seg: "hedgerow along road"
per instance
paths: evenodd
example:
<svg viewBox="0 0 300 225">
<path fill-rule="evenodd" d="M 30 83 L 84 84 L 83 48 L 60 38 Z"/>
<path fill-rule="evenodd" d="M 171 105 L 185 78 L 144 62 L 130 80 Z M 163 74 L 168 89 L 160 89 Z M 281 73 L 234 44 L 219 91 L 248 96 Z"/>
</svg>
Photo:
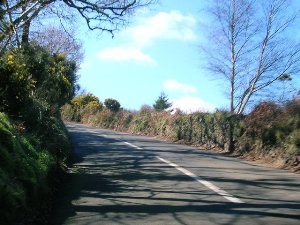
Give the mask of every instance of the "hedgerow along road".
<svg viewBox="0 0 300 225">
<path fill-rule="evenodd" d="M 61 191 L 61 197 L 56 206 L 51 223 L 57 225 L 65 224 L 88 225 L 114 224 L 119 225 L 148 225 L 165 225 L 169 224 L 180 225 L 201 224 L 205 225 L 226 224 L 258 225 L 262 224 L 283 225 L 300 224 L 300 180 L 299 174 L 290 173 L 286 171 L 260 166 L 246 161 L 201 150 L 188 146 L 169 143 L 152 138 L 105 130 L 72 123 L 68 123 L 67 127 L 70 133 L 73 145 L 74 163 L 69 170 L 67 179 Z"/>
</svg>

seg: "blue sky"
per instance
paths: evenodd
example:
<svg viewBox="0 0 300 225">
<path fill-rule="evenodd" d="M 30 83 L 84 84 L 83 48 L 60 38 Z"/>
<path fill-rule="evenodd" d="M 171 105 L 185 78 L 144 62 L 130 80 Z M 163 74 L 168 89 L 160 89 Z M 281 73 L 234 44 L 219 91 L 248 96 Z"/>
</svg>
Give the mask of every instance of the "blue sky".
<svg viewBox="0 0 300 225">
<path fill-rule="evenodd" d="M 110 34 L 105 33 L 100 36 L 96 33 L 88 32 L 83 39 L 85 52 L 85 58 L 79 73 L 80 77 L 79 84 L 83 88 L 99 97 L 102 102 L 107 98 L 116 98 L 125 109 L 138 110 L 144 104 L 152 105 L 163 90 L 175 106 L 185 111 L 206 110 L 211 111 L 217 107 L 223 107 L 227 106 L 227 100 L 223 94 L 220 85 L 209 77 L 202 68 L 199 46 L 202 38 L 199 22 L 201 5 L 198 0 L 181 1 L 165 0 L 149 9 L 140 10 L 131 20 L 129 25 L 115 34 L 113 40 Z"/>
<path fill-rule="evenodd" d="M 81 36 L 84 44 L 85 58 L 79 72 L 80 78 L 79 83 L 83 89 L 99 97 L 101 102 L 108 98 L 113 98 L 118 100 L 123 108 L 131 110 L 138 110 L 143 105 L 153 105 L 162 91 L 167 94 L 174 107 L 187 112 L 196 111 L 213 111 L 217 109 L 228 109 L 229 101 L 225 94 L 229 87 L 227 82 L 214 79 L 205 68 L 206 64 L 199 46 L 205 45 L 207 27 L 203 26 L 207 23 L 208 18 L 204 10 L 207 6 L 207 1 L 191 0 L 184 1 L 164 0 L 150 8 L 138 10 L 128 25 L 115 34 L 114 39 L 108 32 L 100 35 L 96 32 L 87 31 L 79 24 L 79 29 L 83 31 Z M 293 85 L 299 90 L 300 79 L 297 75 L 293 80 Z M 294 38 L 299 39 L 299 35 L 293 34 Z M 294 4 L 298 6 L 295 0 Z"/>
</svg>

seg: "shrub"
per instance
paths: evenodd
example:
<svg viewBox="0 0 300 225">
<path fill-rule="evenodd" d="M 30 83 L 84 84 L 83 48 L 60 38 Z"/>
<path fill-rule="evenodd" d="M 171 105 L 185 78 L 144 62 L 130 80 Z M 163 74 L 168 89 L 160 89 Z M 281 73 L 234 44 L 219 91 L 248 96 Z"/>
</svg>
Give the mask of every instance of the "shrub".
<svg viewBox="0 0 300 225">
<path fill-rule="evenodd" d="M 46 203 L 51 189 L 51 181 L 49 175 L 57 166 L 57 162 L 62 162 L 61 156 L 54 151 L 52 153 L 45 149 L 40 148 L 36 143 L 40 143 L 40 141 L 31 141 L 36 138 L 27 132 L 23 134 L 16 132 L 8 118 L 4 113 L 0 113 L 0 169 L 0 194 L 1 204 L 0 208 L 2 217 L 1 220 L 5 224 L 13 224 L 25 215 L 31 215 L 36 214 L 36 210 Z M 58 146 L 63 140 L 53 140 L 48 137 L 59 136 L 64 132 L 60 130 L 59 134 L 57 130 L 48 136 L 47 141 L 52 142 L 53 150 L 58 148 Z M 61 150 L 65 151 L 65 147 Z"/>
<path fill-rule="evenodd" d="M 146 105 L 145 105 L 141 107 L 140 111 L 136 113 L 133 119 L 130 127 L 130 131 L 134 133 L 140 133 L 149 134 L 151 129 L 152 129 L 150 125 L 151 125 L 150 120 L 151 122 L 151 117 L 153 110 L 150 106 Z"/>
<path fill-rule="evenodd" d="M 115 123 L 117 120 L 115 116 L 115 114 L 110 111 L 106 109 L 99 112 L 94 115 L 85 115 L 88 116 L 84 118 L 83 121 L 84 123 L 85 121 L 89 123 L 89 124 L 93 124 L 99 127 L 104 128 L 109 128 L 114 129 L 115 125 Z"/>
<path fill-rule="evenodd" d="M 274 133 L 268 131 L 273 128 L 274 128 L 276 121 L 277 121 L 281 111 L 280 109 L 275 103 L 271 102 L 263 102 L 254 108 L 254 110 L 248 115 L 244 121 L 244 128 L 246 135 L 255 139 L 257 138 L 264 141 L 266 143 L 271 143 L 274 138 L 273 135 Z"/>
<path fill-rule="evenodd" d="M 73 106 L 70 104 L 64 104 L 66 105 L 62 106 L 61 111 L 61 115 L 64 120 L 69 121 L 78 121 L 79 116 L 74 115 L 76 114 L 76 113 Z"/>
<path fill-rule="evenodd" d="M 19 116 L 19 113 L 27 110 L 23 110 L 28 102 L 32 98 L 42 101 L 51 106 L 53 110 L 58 111 L 58 109 L 68 101 L 72 99 L 75 93 L 77 77 L 76 72 L 76 64 L 59 55 L 52 55 L 44 48 L 34 45 L 29 45 L 24 48 L 13 48 L 5 52 L 0 58 L 0 110 L 9 113 L 10 115 Z"/>
<path fill-rule="evenodd" d="M 121 106 L 119 102 L 117 100 L 110 98 L 106 99 L 105 98 L 104 104 L 106 108 L 112 112 L 118 112 L 120 110 L 120 106 Z"/>
<path fill-rule="evenodd" d="M 145 105 L 137 112 L 131 112 L 124 110 L 117 112 L 112 112 L 107 109 L 92 115 L 86 114 L 82 121 L 90 123 L 100 127 L 132 132 L 133 133 L 159 136 L 174 141 L 178 141 L 191 144 L 199 144 L 209 148 L 222 148 L 231 152 L 235 150 L 243 153 L 255 150 L 257 154 L 267 154 L 272 150 L 276 150 L 276 155 L 283 155 L 287 153 L 292 155 L 299 152 L 300 139 L 299 135 L 300 115 L 299 110 L 300 104 L 299 100 L 290 102 L 286 105 L 281 107 L 272 102 L 264 102 L 256 106 L 249 115 L 235 115 L 225 111 L 219 111 L 212 113 L 197 112 L 189 114 L 177 111 L 173 114 L 164 111 L 160 112 L 155 111 L 151 106 Z"/>
<path fill-rule="evenodd" d="M 72 99 L 71 104 L 67 104 L 62 107 L 61 110 L 61 114 L 63 119 L 68 121 L 72 121 L 81 122 L 84 116 L 85 120 L 87 120 L 87 118 L 91 115 L 95 114 L 103 109 L 103 104 L 99 101 L 98 97 L 95 96 L 91 94 L 86 94 L 82 95 L 79 95 Z"/>
<path fill-rule="evenodd" d="M 13 224 L 25 218 L 32 220 L 40 209 L 45 207 L 48 202 L 53 185 L 58 176 L 57 172 L 61 170 L 69 153 L 69 143 L 66 130 L 60 118 L 58 108 L 73 98 L 76 85 L 76 65 L 61 55 L 52 55 L 40 46 L 29 45 L 24 48 L 14 48 L 7 51 L 0 57 L 0 110 L 6 113 L 0 113 L 0 201 L 1 221 L 5 224 Z"/>
<path fill-rule="evenodd" d="M 297 152 L 300 152 L 300 129 L 296 130 L 294 130 L 291 134 L 291 143 L 294 145 Z"/>
<path fill-rule="evenodd" d="M 240 149 L 246 149 L 249 151 L 254 150 L 260 153 L 266 154 L 272 150 L 276 151 L 276 154 L 280 155 L 283 157 L 291 156 L 299 151 L 299 144 L 300 140 L 299 133 L 299 101 L 294 100 L 281 107 L 280 107 L 274 103 L 262 103 L 256 107 L 254 109 L 243 121 L 242 133 L 238 139 Z M 287 161 L 292 161 L 291 158 L 286 158 Z"/>
<path fill-rule="evenodd" d="M 26 65 L 26 60 L 24 55 L 17 49 L 13 49 L 6 52 L 0 59 L 0 111 L 4 111 L 11 114 L 15 114 L 19 112 L 25 101 L 29 98 L 29 94 L 34 90 L 35 85 L 35 81 L 32 76 L 29 70 L 28 65 Z"/>
</svg>

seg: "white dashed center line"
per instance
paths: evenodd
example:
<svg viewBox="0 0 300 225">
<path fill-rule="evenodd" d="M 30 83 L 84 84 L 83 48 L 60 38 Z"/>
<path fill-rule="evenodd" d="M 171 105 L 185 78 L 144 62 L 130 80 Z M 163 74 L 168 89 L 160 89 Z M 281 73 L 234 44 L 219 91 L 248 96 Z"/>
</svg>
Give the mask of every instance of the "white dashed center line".
<svg viewBox="0 0 300 225">
<path fill-rule="evenodd" d="M 207 181 L 199 177 L 193 173 L 183 168 L 176 164 L 162 158 L 158 156 L 156 156 L 156 158 L 165 163 L 175 168 L 179 171 L 180 171 L 186 175 L 191 177 L 203 185 L 212 190 L 223 197 L 231 202 L 236 203 L 244 203 L 244 202 L 228 193 L 210 182 Z"/>
<path fill-rule="evenodd" d="M 125 144 L 137 149 L 141 150 L 142 148 L 139 147 L 135 145 L 128 142 L 124 142 L 122 143 L 126 143 Z"/>
<path fill-rule="evenodd" d="M 236 203 L 244 203 L 243 201 L 221 189 L 215 185 L 210 182 L 203 179 L 186 169 L 183 168 L 176 164 L 162 158 L 158 156 L 155 156 L 156 158 L 165 163 L 173 167 L 184 174 L 192 178 L 206 187 L 210 189 L 231 202 Z M 136 149 L 142 149 L 142 148 L 128 142 L 122 142 L 125 143 L 127 145 Z"/>
</svg>

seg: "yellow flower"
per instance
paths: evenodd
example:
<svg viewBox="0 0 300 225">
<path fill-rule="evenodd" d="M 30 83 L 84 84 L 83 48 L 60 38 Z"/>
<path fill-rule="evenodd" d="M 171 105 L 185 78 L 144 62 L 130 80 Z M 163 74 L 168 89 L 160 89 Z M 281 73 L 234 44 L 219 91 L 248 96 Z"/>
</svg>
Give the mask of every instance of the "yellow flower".
<svg viewBox="0 0 300 225">
<path fill-rule="evenodd" d="M 70 82 L 69 81 L 65 76 L 62 76 L 62 79 L 67 86 L 71 86 Z"/>
<path fill-rule="evenodd" d="M 14 57 L 13 55 L 8 55 L 7 59 L 7 63 L 10 65 L 14 64 L 13 63 Z"/>
<path fill-rule="evenodd" d="M 57 55 L 59 57 L 57 58 L 61 60 L 65 59 L 65 54 L 64 53 L 60 53 Z"/>
</svg>

